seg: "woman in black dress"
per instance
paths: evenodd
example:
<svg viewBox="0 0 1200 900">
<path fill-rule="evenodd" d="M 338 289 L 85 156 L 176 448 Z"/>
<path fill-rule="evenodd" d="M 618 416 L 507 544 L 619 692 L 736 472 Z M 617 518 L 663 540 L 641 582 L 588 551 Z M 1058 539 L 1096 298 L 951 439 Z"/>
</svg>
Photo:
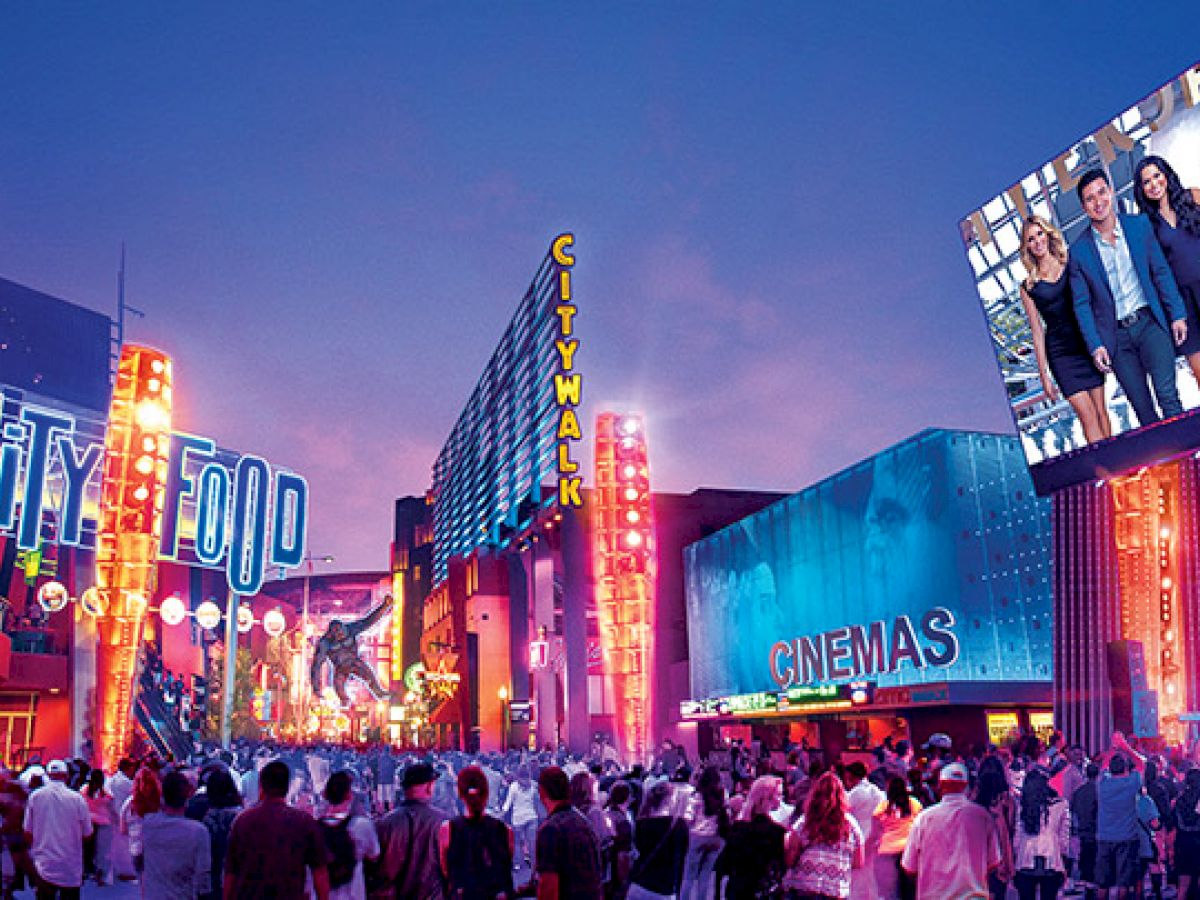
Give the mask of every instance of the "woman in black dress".
<svg viewBox="0 0 1200 900">
<path fill-rule="evenodd" d="M 1084 342 L 1075 317 L 1067 267 L 1067 247 L 1061 235 L 1045 218 L 1033 214 L 1022 225 L 1020 254 L 1028 275 L 1020 290 L 1023 305 L 1030 324 L 1041 381 L 1047 397 L 1053 402 L 1064 395 L 1080 422 L 1087 444 L 1111 437 L 1111 425 L 1105 402 L 1104 375 L 1097 370 Z"/>
<path fill-rule="evenodd" d="M 1149 217 L 1184 300 L 1187 316 L 1187 338 L 1177 349 L 1177 353 L 1186 357 L 1195 378 L 1200 382 L 1200 190 L 1184 188 L 1178 175 L 1162 157 L 1151 155 L 1144 158 L 1135 169 L 1134 192 L 1139 209 Z"/>
</svg>

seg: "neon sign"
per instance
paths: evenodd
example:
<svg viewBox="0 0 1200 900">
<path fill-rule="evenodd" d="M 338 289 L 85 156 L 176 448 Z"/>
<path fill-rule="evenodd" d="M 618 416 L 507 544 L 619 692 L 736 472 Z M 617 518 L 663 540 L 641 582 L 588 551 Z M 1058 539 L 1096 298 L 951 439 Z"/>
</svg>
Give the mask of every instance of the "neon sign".
<svg viewBox="0 0 1200 900">
<path fill-rule="evenodd" d="M 158 559 L 177 560 L 182 540 L 191 539 L 197 563 L 209 567 L 224 567 L 231 591 L 250 596 L 260 591 L 267 569 L 299 567 L 305 555 L 309 490 L 306 480 L 295 473 L 273 469 L 265 459 L 248 453 L 229 465 L 218 460 L 217 444 L 208 438 L 172 432 L 166 454 L 166 476 L 162 500 L 162 529 L 157 545 Z M 37 551 L 45 526 L 54 524 L 56 544 L 90 547 L 95 537 L 84 532 L 84 521 L 97 515 L 104 444 L 81 434 L 75 418 L 66 413 L 27 405 L 0 430 L 0 533 L 15 535 L 20 550 Z M 136 415 L 153 416 L 150 407 Z"/>
<path fill-rule="evenodd" d="M 875 675 L 896 672 L 905 660 L 916 668 L 952 666 L 959 657 L 959 641 L 952 629 L 955 624 L 953 613 L 940 606 L 926 611 L 919 622 L 920 632 L 929 646 L 922 648 L 917 637 L 917 630 L 908 616 L 900 615 L 893 620 L 889 636 L 884 620 L 875 621 L 866 626 L 858 624 L 838 628 L 815 635 L 775 643 L 769 653 L 768 663 L 772 679 L 782 688 L 825 681 L 861 680 Z"/>
<path fill-rule="evenodd" d="M 582 400 L 582 379 L 580 373 L 574 370 L 574 358 L 580 342 L 574 335 L 573 322 L 577 309 L 572 302 L 571 275 L 575 260 L 574 255 L 567 252 L 573 246 L 574 238 L 570 232 L 556 238 L 552 246 L 552 255 L 559 267 L 560 302 L 555 311 L 559 319 L 559 337 L 554 343 L 559 355 L 561 371 L 554 375 L 555 400 L 560 412 L 556 436 L 557 443 L 558 501 L 562 507 L 582 507 L 581 487 L 582 479 L 578 474 L 579 463 L 571 458 L 571 443 L 581 439 L 582 435 L 576 410 Z"/>
</svg>

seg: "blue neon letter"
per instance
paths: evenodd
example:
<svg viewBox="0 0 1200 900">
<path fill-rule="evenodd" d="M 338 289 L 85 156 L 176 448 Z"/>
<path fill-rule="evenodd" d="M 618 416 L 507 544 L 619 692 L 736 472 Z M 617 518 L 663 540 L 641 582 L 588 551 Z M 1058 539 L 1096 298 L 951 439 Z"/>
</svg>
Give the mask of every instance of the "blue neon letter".
<svg viewBox="0 0 1200 900">
<path fill-rule="evenodd" d="M 77 457 L 72 440 L 68 437 L 60 436 L 56 442 L 64 473 L 64 492 L 63 519 L 60 525 L 60 540 L 64 545 L 77 546 L 81 539 L 81 523 L 83 511 L 84 490 L 87 482 L 94 471 L 104 449 L 102 445 L 93 444 L 88 447 L 81 459 Z"/>
<path fill-rule="evenodd" d="M 228 501 L 230 482 L 229 472 L 220 463 L 211 463 L 199 473 L 200 491 L 196 514 L 196 531 L 194 541 L 194 548 L 197 559 L 204 565 L 214 565 L 219 562 L 224 552 L 226 541 Z"/>
<path fill-rule="evenodd" d="M 216 449 L 215 442 L 210 439 L 180 434 L 172 434 L 171 439 L 164 502 L 162 529 L 158 557 L 165 559 L 175 559 L 178 551 L 179 525 L 182 497 L 191 495 L 194 487 L 193 479 L 186 477 L 184 471 L 188 456 L 193 453 L 212 457 Z"/>
<path fill-rule="evenodd" d="M 245 455 L 239 461 L 236 468 L 234 513 L 232 543 L 227 564 L 227 581 L 236 595 L 256 595 L 263 584 L 266 543 L 266 524 L 270 482 L 270 471 L 267 462 L 260 457 Z"/>
<path fill-rule="evenodd" d="M 21 418 L 31 426 L 27 462 L 24 497 L 22 507 L 22 519 L 19 533 L 18 546 L 26 550 L 36 550 L 39 544 L 45 480 L 52 435 L 57 431 L 73 432 L 74 422 L 72 418 L 34 409 L 22 410 Z"/>
<path fill-rule="evenodd" d="M 301 564 L 305 555 L 306 539 L 308 487 L 305 478 L 292 473 L 282 472 L 277 474 L 274 495 L 274 515 L 272 535 L 271 565 L 293 569 Z M 287 527 L 289 499 L 295 503 L 290 519 L 290 533 Z"/>
</svg>

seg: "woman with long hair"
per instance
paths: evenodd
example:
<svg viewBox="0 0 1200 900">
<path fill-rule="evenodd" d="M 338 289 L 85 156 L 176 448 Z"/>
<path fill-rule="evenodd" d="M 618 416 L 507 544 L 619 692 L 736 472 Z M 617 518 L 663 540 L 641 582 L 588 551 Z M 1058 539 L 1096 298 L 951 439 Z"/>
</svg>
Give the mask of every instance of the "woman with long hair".
<svg viewBox="0 0 1200 900">
<path fill-rule="evenodd" d="M 136 871 L 140 874 L 144 864 L 142 837 L 143 820 L 148 816 L 161 810 L 162 798 L 161 783 L 157 773 L 151 766 L 143 765 L 136 774 L 132 792 L 120 812 L 120 825 L 122 833 L 127 835 L 129 839 L 130 853 L 133 859 Z"/>
<path fill-rule="evenodd" d="M 777 777 L 768 775 L 757 778 L 750 789 L 736 822 L 731 824 L 728 839 L 715 865 L 718 894 L 730 900 L 749 900 L 778 895 L 784 870 L 786 829 L 772 818 L 782 799 L 782 780 Z M 726 878 L 724 893 L 720 893 L 721 881 Z"/>
<path fill-rule="evenodd" d="M 858 824 L 850 814 L 846 791 L 835 773 L 829 770 L 816 779 L 806 800 L 803 822 L 788 834 L 786 856 L 787 872 L 784 878 L 784 887 L 806 898 L 849 898 L 852 869 L 862 866 L 864 859 L 864 839 Z"/>
<path fill-rule="evenodd" d="M 729 829 L 729 819 L 724 791 L 718 769 L 709 765 L 702 770 L 697 780 L 696 791 L 687 814 L 689 833 L 689 844 L 681 900 L 706 900 L 713 896 L 715 862 L 722 848 Z"/>
<path fill-rule="evenodd" d="M 111 793 L 105 788 L 105 775 L 101 768 L 93 768 L 89 773 L 87 781 L 80 792 L 86 801 L 93 826 L 93 835 L 84 841 L 91 866 L 85 866 L 94 876 L 98 885 L 113 885 L 111 854 L 113 827 L 116 823 L 118 816 Z"/>
<path fill-rule="evenodd" d="M 502 821 L 486 814 L 489 786 L 486 775 L 480 767 L 472 765 L 462 769 L 457 778 L 458 794 L 466 810 L 465 814 L 443 822 L 439 829 L 438 843 L 441 866 L 448 886 L 447 897 L 486 897 L 511 896 L 514 892 L 512 873 L 514 838 L 512 830 Z"/>
<path fill-rule="evenodd" d="M 1183 900 L 1189 897 L 1189 891 L 1200 878 L 1200 796 L 1200 768 L 1192 768 L 1185 774 L 1183 790 L 1173 804 L 1174 836 L 1174 856 L 1176 872 L 1179 879 L 1177 896 Z"/>
<path fill-rule="evenodd" d="M 242 810 L 242 799 L 232 776 L 226 768 L 219 768 L 210 773 L 205 783 L 207 806 L 202 822 L 210 834 L 210 868 L 212 889 L 204 895 L 204 900 L 219 900 L 223 893 L 223 868 L 227 852 L 229 835 L 233 821 Z"/>
<path fill-rule="evenodd" d="M 1001 853 L 1001 864 L 988 874 L 989 887 L 993 900 L 1004 900 L 1007 893 L 1007 887 L 1014 874 L 1012 840 L 1016 817 L 1016 805 L 1003 762 L 996 755 L 988 755 L 980 763 L 975 801 L 991 813 L 995 822 Z"/>
<path fill-rule="evenodd" d="M 1051 787 L 1045 771 L 1038 766 L 1027 772 L 1022 790 L 1018 823 L 1015 834 L 1013 847 L 1015 872 L 1014 881 L 1020 900 L 1035 900 L 1039 896 L 1044 900 L 1054 900 L 1067 877 L 1063 860 L 1069 849 L 1070 831 L 1070 818 L 1068 806 Z"/>
<path fill-rule="evenodd" d="M 1031 215 L 1023 222 L 1020 239 L 1020 255 L 1028 276 L 1020 285 L 1020 296 L 1031 330 L 1036 360 L 1043 389 L 1048 399 L 1055 402 L 1060 394 L 1065 397 L 1079 420 L 1087 443 L 1093 443 L 1111 436 L 1111 426 L 1105 402 L 1104 376 L 1095 366 L 1081 334 L 1075 317 L 1069 277 L 1067 273 L 1068 251 L 1062 235 L 1049 221 L 1038 215 Z"/>
<path fill-rule="evenodd" d="M 670 782 L 658 782 L 651 787 L 645 796 L 641 812 L 635 824 L 635 844 L 638 854 L 632 869 L 629 889 L 627 895 L 632 900 L 654 900 L 677 897 L 682 885 L 683 872 L 688 846 L 688 831 L 684 820 L 670 815 L 674 789 Z"/>
<path fill-rule="evenodd" d="M 1134 171 L 1134 195 L 1140 211 L 1148 216 L 1183 298 L 1187 316 L 1187 337 L 1177 349 L 1177 353 L 1186 357 L 1194 377 L 1200 382 L 1200 189 L 1184 187 L 1177 173 L 1162 156 L 1150 155 L 1142 159 Z"/>
<path fill-rule="evenodd" d="M 915 885 L 911 877 L 902 868 L 900 860 L 908 841 L 913 822 L 923 808 L 923 804 L 910 794 L 907 782 L 901 776 L 892 776 L 888 781 L 885 799 L 877 806 L 873 818 L 873 833 L 878 837 L 879 847 L 875 862 L 875 874 L 880 900 L 911 900 L 915 895 Z"/>
</svg>

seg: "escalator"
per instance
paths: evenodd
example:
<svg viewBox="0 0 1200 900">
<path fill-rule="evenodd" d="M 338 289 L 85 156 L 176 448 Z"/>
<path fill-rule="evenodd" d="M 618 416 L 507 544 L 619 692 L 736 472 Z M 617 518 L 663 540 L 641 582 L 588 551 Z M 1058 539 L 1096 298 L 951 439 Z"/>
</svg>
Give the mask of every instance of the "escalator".
<svg viewBox="0 0 1200 900">
<path fill-rule="evenodd" d="M 152 747 L 161 755 L 172 754 L 176 760 L 187 760 L 194 751 L 192 738 L 181 726 L 177 718 L 167 706 L 160 692 L 154 685 L 152 676 L 144 669 L 138 680 L 138 690 L 134 705 L 134 715 Z"/>
</svg>

